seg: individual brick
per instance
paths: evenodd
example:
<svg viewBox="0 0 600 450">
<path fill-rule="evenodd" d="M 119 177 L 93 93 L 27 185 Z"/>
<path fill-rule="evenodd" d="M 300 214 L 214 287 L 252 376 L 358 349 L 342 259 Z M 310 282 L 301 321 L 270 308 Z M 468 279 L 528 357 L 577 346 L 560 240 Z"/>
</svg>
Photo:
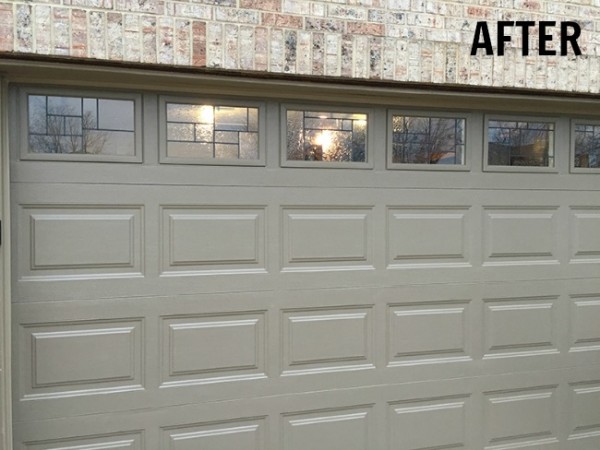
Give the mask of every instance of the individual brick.
<svg viewBox="0 0 600 450">
<path fill-rule="evenodd" d="M 89 58 L 105 59 L 107 58 L 106 49 L 106 32 L 107 30 L 106 13 L 102 11 L 91 11 L 88 16 L 89 23 L 88 27 L 89 37 Z"/>
<path fill-rule="evenodd" d="M 71 25 L 71 49 L 70 54 L 75 57 L 88 57 L 88 48 L 87 39 L 88 35 L 87 18 L 87 12 L 82 9 L 70 9 L 71 19 L 70 18 Z"/>
<path fill-rule="evenodd" d="M 157 28 L 157 40 L 158 62 L 162 64 L 174 64 L 174 32 L 173 27 L 174 23 L 172 17 L 163 17 L 158 17 Z"/>
<path fill-rule="evenodd" d="M 138 62 L 141 60 L 141 42 L 142 44 L 141 33 L 140 16 L 137 14 L 131 14 L 127 13 L 123 15 L 123 58 L 125 61 Z"/>
<path fill-rule="evenodd" d="M 353 34 L 367 35 L 374 36 L 383 36 L 385 31 L 385 26 L 382 24 L 373 23 L 357 22 L 347 22 L 346 33 Z"/>
<path fill-rule="evenodd" d="M 109 59 L 117 61 L 123 60 L 124 53 L 123 40 L 123 17 L 122 13 L 109 12 L 107 15 L 107 50 Z"/>
<path fill-rule="evenodd" d="M 292 15 L 288 14 L 270 13 L 262 13 L 261 18 L 261 24 L 264 26 L 269 26 L 279 28 L 292 28 L 299 29 L 303 28 L 304 23 L 304 19 L 300 16 Z"/>
<path fill-rule="evenodd" d="M 255 70 L 262 71 L 267 71 L 269 66 L 268 51 L 269 43 L 269 36 L 268 29 L 264 27 L 257 27 L 255 30 L 255 41 L 254 45 L 255 49 Z"/>
<path fill-rule="evenodd" d="M 223 67 L 227 69 L 235 69 L 239 68 L 238 56 L 239 48 L 239 29 L 238 25 L 232 24 L 224 24 L 224 41 L 225 39 L 224 52 Z"/>
<path fill-rule="evenodd" d="M 240 0 L 240 8 L 245 9 L 259 10 L 272 11 L 281 11 L 282 9 L 281 0 Z"/>
<path fill-rule="evenodd" d="M 12 2 L 7 4 L 0 4 L 0 51 L 7 52 L 13 50 L 14 38 L 14 25 L 13 6 Z"/>
<path fill-rule="evenodd" d="M 32 52 L 34 49 L 32 15 L 32 6 L 28 5 L 16 4 L 16 29 L 15 50 L 19 52 Z"/>
<path fill-rule="evenodd" d="M 141 20 L 142 32 L 142 44 L 141 61 L 147 63 L 157 63 L 157 22 L 155 16 L 148 15 L 144 15 Z"/>
<path fill-rule="evenodd" d="M 284 35 L 285 41 L 285 57 L 284 72 L 291 73 L 296 73 L 297 43 L 297 32 L 293 30 L 286 30 Z"/>
<path fill-rule="evenodd" d="M 310 74 L 312 71 L 312 36 L 310 32 L 304 31 L 298 31 L 298 40 L 296 54 L 296 73 L 301 74 Z"/>
<path fill-rule="evenodd" d="M 252 26 L 247 26 L 244 25 L 240 26 L 239 43 L 239 67 L 243 70 L 254 70 L 254 50 L 255 28 Z"/>
<path fill-rule="evenodd" d="M 198 67 L 202 67 L 206 66 L 206 23 L 199 21 L 194 21 L 192 24 L 192 65 Z"/>
<path fill-rule="evenodd" d="M 52 8 L 48 5 L 35 5 L 34 12 L 35 21 L 34 19 L 35 35 L 35 49 L 36 53 L 49 55 L 53 53 L 52 42 Z"/>
<path fill-rule="evenodd" d="M 174 51 L 174 62 L 176 65 L 187 66 L 191 65 L 191 21 L 186 19 L 179 19 L 175 21 L 175 29 L 174 34 L 175 38 Z"/>
<path fill-rule="evenodd" d="M 53 47 L 53 54 L 68 56 L 71 52 L 71 31 L 70 10 L 66 8 L 58 8 L 54 7 L 52 13 L 52 17 L 53 21 L 52 26 L 53 31 L 52 35 Z"/>
</svg>

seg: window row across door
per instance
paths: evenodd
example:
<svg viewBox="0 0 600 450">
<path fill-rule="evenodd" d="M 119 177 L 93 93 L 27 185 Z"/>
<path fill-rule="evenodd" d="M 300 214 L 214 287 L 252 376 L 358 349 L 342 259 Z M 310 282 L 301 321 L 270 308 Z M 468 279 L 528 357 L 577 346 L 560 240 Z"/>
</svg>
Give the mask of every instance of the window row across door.
<svg viewBox="0 0 600 450">
<path fill-rule="evenodd" d="M 222 99 L 164 95 L 158 97 L 158 124 L 150 124 L 142 120 L 142 94 L 23 87 L 19 90 L 17 106 L 20 110 L 20 146 L 21 160 L 44 160 L 142 162 L 142 127 L 158 126 L 161 163 L 265 166 L 265 135 L 274 128 L 280 132 L 281 166 L 289 167 L 371 168 L 375 146 L 372 132 L 373 108 L 280 103 L 280 122 L 266 121 L 265 102 L 226 98 Z M 387 109 L 387 134 L 384 141 L 387 148 L 387 169 L 469 171 L 469 153 L 483 151 L 483 170 L 488 171 L 515 172 L 557 172 L 556 152 L 569 152 L 571 173 L 600 173 L 600 121 L 581 118 L 567 118 L 569 125 L 565 131 L 557 124 L 565 118 L 454 111 Z M 483 126 L 481 142 L 471 142 L 468 136 L 469 128 Z M 556 144 L 556 134 L 565 132 L 570 134 L 569 149 Z M 483 116 L 483 121 L 473 119 L 475 115 Z"/>
</svg>

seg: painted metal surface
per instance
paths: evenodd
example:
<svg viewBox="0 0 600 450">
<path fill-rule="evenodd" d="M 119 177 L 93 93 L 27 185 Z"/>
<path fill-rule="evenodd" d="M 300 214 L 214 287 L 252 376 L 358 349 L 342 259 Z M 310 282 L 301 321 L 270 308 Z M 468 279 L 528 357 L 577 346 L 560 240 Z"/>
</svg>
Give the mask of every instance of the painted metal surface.
<svg viewBox="0 0 600 450">
<path fill-rule="evenodd" d="M 590 449 L 600 447 L 600 241 L 600 205 L 597 175 L 569 173 L 569 119 L 557 118 L 556 173 L 486 173 L 482 171 L 483 114 L 478 112 L 467 136 L 469 172 L 386 170 L 386 108 L 374 108 L 369 126 L 373 142 L 368 151 L 372 169 L 281 168 L 278 102 L 266 102 L 265 167 L 226 167 L 160 163 L 157 95 L 143 94 L 143 163 L 20 160 L 18 144 L 12 145 L 13 289 L 13 386 L 15 447 L 20 450 L 81 449 L 331 450 L 516 449 Z"/>
</svg>

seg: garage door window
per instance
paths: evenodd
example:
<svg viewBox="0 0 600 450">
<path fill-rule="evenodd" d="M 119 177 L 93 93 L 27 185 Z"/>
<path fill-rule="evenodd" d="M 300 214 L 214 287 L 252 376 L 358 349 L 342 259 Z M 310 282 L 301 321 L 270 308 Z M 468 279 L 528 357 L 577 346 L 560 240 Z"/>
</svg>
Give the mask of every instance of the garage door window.
<svg viewBox="0 0 600 450">
<path fill-rule="evenodd" d="M 439 114 L 430 115 L 420 114 L 398 113 L 391 112 L 390 117 L 391 137 L 390 150 L 388 154 L 388 167 L 398 169 L 464 169 L 465 162 L 466 128 L 467 118 L 458 116 Z"/>
<path fill-rule="evenodd" d="M 260 134 L 262 107 L 258 104 L 243 104 L 204 100 L 190 100 L 178 98 L 162 98 L 161 103 L 162 116 L 161 121 L 163 150 L 161 154 L 161 162 L 173 163 L 243 165 L 261 165 L 263 161 Z"/>
<path fill-rule="evenodd" d="M 581 172 L 592 171 L 597 171 L 600 167 L 600 123 L 583 121 L 573 122 L 572 129 L 572 134 L 573 140 L 572 145 L 573 151 L 572 166 L 572 170 Z"/>
<path fill-rule="evenodd" d="M 555 126 L 553 122 L 528 119 L 493 118 L 488 120 L 487 125 L 486 170 L 524 170 L 528 171 L 549 169 L 553 172 L 554 164 L 554 130 Z"/>
<path fill-rule="evenodd" d="M 28 123 L 23 137 L 22 159 L 43 159 L 125 161 L 141 161 L 141 151 L 139 143 L 139 98 L 135 97 L 126 98 L 114 97 L 109 94 L 95 95 L 91 93 L 80 94 L 63 90 L 59 92 L 30 91 L 21 93 L 21 103 L 23 114 L 23 123 Z"/>
<path fill-rule="evenodd" d="M 285 153 L 283 158 L 284 166 L 335 167 L 367 166 L 368 156 L 368 113 L 361 111 L 339 110 L 303 109 L 291 107 L 284 110 L 284 117 L 282 121 L 285 125 Z"/>
</svg>

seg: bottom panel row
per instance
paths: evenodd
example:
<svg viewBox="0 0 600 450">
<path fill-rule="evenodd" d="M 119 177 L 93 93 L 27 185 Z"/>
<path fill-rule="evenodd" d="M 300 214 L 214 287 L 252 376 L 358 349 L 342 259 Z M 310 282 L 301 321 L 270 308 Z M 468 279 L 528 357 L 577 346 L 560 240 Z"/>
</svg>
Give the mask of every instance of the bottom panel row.
<svg viewBox="0 0 600 450">
<path fill-rule="evenodd" d="M 591 450 L 600 448 L 600 368 L 588 368 L 578 375 L 582 381 L 573 381 L 572 374 L 562 371 L 544 376 L 534 373 L 500 377 L 486 377 L 431 383 L 416 383 L 391 386 L 376 386 L 327 392 L 194 404 L 125 414 L 107 414 L 16 424 L 16 448 L 23 450 L 96 450 L 109 449 L 158 450 L 393 450 L 494 449 Z"/>
</svg>

